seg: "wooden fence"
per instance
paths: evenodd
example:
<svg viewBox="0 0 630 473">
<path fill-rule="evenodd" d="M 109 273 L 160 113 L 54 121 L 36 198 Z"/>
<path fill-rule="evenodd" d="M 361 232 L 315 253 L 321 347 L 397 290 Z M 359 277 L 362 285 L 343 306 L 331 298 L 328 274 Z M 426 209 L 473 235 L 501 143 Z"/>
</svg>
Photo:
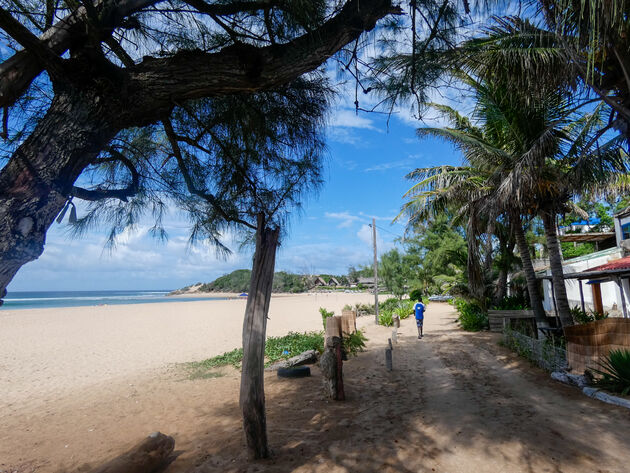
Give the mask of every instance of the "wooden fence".
<svg viewBox="0 0 630 473">
<path fill-rule="evenodd" d="M 613 349 L 630 349 L 630 319 L 613 317 L 585 324 L 577 325 L 565 328 L 565 335 L 567 342 L 567 357 L 569 365 L 575 374 L 581 374 L 587 369 L 598 368 L 600 360 L 608 354 Z"/>
</svg>

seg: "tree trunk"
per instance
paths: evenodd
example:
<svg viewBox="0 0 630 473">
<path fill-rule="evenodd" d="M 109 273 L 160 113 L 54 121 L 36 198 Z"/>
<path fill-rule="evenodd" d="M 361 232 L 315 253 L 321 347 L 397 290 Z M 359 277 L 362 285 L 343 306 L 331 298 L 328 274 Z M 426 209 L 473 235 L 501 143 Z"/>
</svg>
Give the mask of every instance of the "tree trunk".
<svg viewBox="0 0 630 473">
<path fill-rule="evenodd" d="M 480 260 L 479 247 L 477 237 L 477 233 L 474 222 L 477 217 L 474 212 L 469 216 L 466 233 L 467 247 L 467 272 L 470 295 L 478 301 L 484 309 L 486 305 L 483 272 Z"/>
<path fill-rule="evenodd" d="M 270 456 L 267 438 L 266 425 L 264 386 L 264 356 L 266 336 L 266 324 L 272 289 L 275 264 L 275 258 L 279 237 L 279 228 L 270 229 L 266 227 L 263 219 L 259 216 L 256 237 L 256 245 L 249 291 L 243 327 L 243 357 L 240 396 L 240 405 L 243 416 L 243 423 L 249 456 L 254 459 L 266 458 Z"/>
<path fill-rule="evenodd" d="M 495 304 L 503 300 L 507 295 L 508 284 L 507 280 L 511 266 L 510 261 L 511 263 L 513 252 L 514 252 L 515 242 L 510 236 L 507 243 L 499 237 L 499 245 L 501 253 L 502 253 L 499 259 L 500 263 L 499 266 L 499 270 L 494 297 Z"/>
<path fill-rule="evenodd" d="M 555 213 L 551 212 L 543 212 L 541 215 L 543 223 L 549 256 L 553 283 L 556 300 L 556 305 L 560 321 L 563 327 L 573 325 L 573 320 L 571 314 L 567 296 L 562 264 L 562 255 L 560 245 L 557 236 L 555 217 Z"/>
<path fill-rule="evenodd" d="M 25 264 L 38 258 L 43 253 L 46 232 L 64 205 L 75 181 L 86 166 L 95 159 L 99 152 L 114 136 L 114 132 L 106 124 L 104 111 L 98 105 L 85 105 L 91 103 L 85 97 L 70 93 L 61 93 L 54 98 L 50 108 L 31 135 L 15 152 L 6 166 L 0 172 L 0 297 L 4 297 L 6 288 L 18 270 Z"/>
<path fill-rule="evenodd" d="M 511 218 L 515 237 L 521 259 L 523 269 L 526 278 L 530 302 L 537 322 L 546 323 L 547 319 L 543 307 L 541 295 L 538 288 L 538 284 L 529 251 L 529 247 L 527 243 L 520 216 L 516 215 Z"/>
</svg>

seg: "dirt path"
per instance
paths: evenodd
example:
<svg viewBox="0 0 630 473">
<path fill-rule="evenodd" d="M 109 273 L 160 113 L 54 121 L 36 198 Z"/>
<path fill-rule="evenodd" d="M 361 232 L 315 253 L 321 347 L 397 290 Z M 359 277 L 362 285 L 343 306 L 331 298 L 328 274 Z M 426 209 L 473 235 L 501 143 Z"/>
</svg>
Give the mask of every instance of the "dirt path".
<svg viewBox="0 0 630 473">
<path fill-rule="evenodd" d="M 296 380 L 278 380 L 272 373 L 266 377 L 269 439 L 275 454 L 271 460 L 249 463 L 245 456 L 238 406 L 238 373 L 228 369 L 222 378 L 188 381 L 176 370 L 78 392 L 72 397 L 52 401 L 43 408 L 0 418 L 0 471 L 37 472 L 86 471 L 127 448 L 149 432 L 157 429 L 175 436 L 179 457 L 168 468 L 166 473 L 211 472 L 381 473 L 442 472 L 626 472 L 630 470 L 630 411 L 600 403 L 550 379 L 547 373 L 532 367 L 498 345 L 498 337 L 489 333 L 469 334 L 458 330 L 451 307 L 444 304 L 428 305 L 425 338 L 418 341 L 413 320 L 404 320 L 394 352 L 394 372 L 384 370 L 384 348 L 392 330 L 372 325 L 371 320 L 360 319 L 370 340 L 368 351 L 344 364 L 347 401 L 341 404 L 322 400 L 320 370 L 313 368 L 313 377 Z"/>
</svg>

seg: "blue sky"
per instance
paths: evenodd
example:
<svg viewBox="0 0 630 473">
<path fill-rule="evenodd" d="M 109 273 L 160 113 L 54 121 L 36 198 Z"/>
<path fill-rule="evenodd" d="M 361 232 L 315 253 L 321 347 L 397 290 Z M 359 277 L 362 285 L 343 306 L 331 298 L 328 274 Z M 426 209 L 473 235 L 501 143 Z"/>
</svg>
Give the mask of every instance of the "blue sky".
<svg viewBox="0 0 630 473">
<path fill-rule="evenodd" d="M 352 109 L 340 103 L 332 114 L 327 131 L 328 143 L 328 157 L 325 170 L 326 181 L 319 195 L 306 201 L 302 211 L 293 215 L 288 233 L 278 253 L 276 269 L 302 273 L 322 273 L 345 274 L 349 265 L 369 264 L 372 259 L 370 222 L 373 216 L 377 219 L 379 254 L 392 248 L 394 239 L 403 233 L 404 225 L 390 223 L 400 210 L 403 194 L 411 185 L 404 178 L 406 173 L 418 167 L 459 163 L 460 158 L 450 145 L 434 140 L 417 140 L 414 130 L 423 124 L 398 115 L 391 117 L 388 129 L 386 116 L 377 113 L 356 115 Z M 104 251 L 105 229 L 94 231 L 80 239 L 70 239 L 66 233 L 65 224 L 54 224 L 48 234 L 46 248 L 40 259 L 23 267 L 9 286 L 9 291 L 126 289 L 174 289 L 200 281 L 207 282 L 233 270 L 251 267 L 251 250 L 239 251 L 238 244 L 227 234 L 225 240 L 235 252 L 226 259 L 217 257 L 213 249 L 205 246 L 189 247 L 187 223 L 181 216 L 173 213 L 165 220 L 169 238 L 164 244 L 146 234 L 151 222 L 140 225 L 136 232 L 126 232 L 113 252 Z"/>
</svg>

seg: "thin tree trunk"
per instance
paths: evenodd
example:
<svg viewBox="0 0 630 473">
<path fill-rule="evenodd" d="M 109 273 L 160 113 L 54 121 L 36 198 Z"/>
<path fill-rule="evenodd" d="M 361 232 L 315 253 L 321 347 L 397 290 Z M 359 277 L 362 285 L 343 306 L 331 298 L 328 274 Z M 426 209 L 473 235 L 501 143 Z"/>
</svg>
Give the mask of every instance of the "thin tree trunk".
<svg viewBox="0 0 630 473">
<path fill-rule="evenodd" d="M 520 255 L 523 269 L 526 278 L 530 302 L 537 322 L 546 323 L 547 319 L 543 307 L 541 295 L 538 288 L 538 283 L 533 266 L 532 260 L 529 251 L 529 246 L 527 243 L 520 216 L 516 215 L 511 217 L 513 230 Z"/>
<path fill-rule="evenodd" d="M 478 241 L 477 240 L 477 234 L 475 224 L 476 214 L 472 213 L 469 217 L 466 234 L 467 246 L 467 270 L 469 290 L 471 295 L 485 308 L 486 302 L 484 295 L 485 291 L 483 276 L 483 271 L 481 266 Z"/>
<path fill-rule="evenodd" d="M 543 223 L 549 256 L 550 264 L 558 314 L 561 323 L 563 327 L 573 325 L 573 320 L 571 314 L 567 296 L 562 264 L 562 255 L 560 245 L 557 236 L 555 217 L 555 213 L 551 212 L 543 212 L 541 215 Z"/>
<path fill-rule="evenodd" d="M 507 280 L 509 269 L 506 262 L 502 260 L 502 265 L 499 271 L 499 275 L 497 279 L 497 289 L 494 295 L 495 303 L 499 303 L 504 299 L 507 294 Z M 508 255 L 514 252 L 514 241 L 510 241 L 507 245 L 501 245 L 505 254 L 506 260 Z"/>
<path fill-rule="evenodd" d="M 272 288 L 275 264 L 275 257 L 279 239 L 279 228 L 270 229 L 266 227 L 263 218 L 259 216 L 256 237 L 256 244 L 249 291 L 243 327 L 243 358 L 240 393 L 240 406 L 242 411 L 244 428 L 249 456 L 254 459 L 266 458 L 270 456 L 267 437 L 266 425 L 264 385 L 264 356 L 266 336 L 266 325 Z"/>
<path fill-rule="evenodd" d="M 6 288 L 18 270 L 25 264 L 38 258 L 43 253 L 46 232 L 64 205 L 75 181 L 85 167 L 96 158 L 99 152 L 113 137 L 114 133 L 106 123 L 103 109 L 96 105 L 86 105 L 85 97 L 63 92 L 55 97 L 50 108 L 31 135 L 15 152 L 8 163 L 0 172 L 0 298 L 4 296 Z"/>
</svg>

